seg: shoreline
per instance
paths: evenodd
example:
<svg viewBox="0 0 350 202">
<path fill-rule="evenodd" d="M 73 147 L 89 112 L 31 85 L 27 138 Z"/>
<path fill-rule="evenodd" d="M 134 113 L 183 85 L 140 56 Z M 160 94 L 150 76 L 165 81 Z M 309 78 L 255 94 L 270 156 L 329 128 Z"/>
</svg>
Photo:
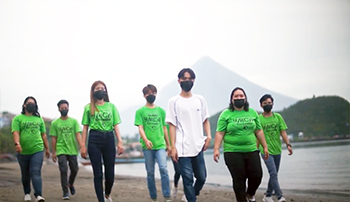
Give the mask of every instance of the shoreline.
<svg viewBox="0 0 350 202">
<path fill-rule="evenodd" d="M 112 197 L 115 202 L 124 202 L 128 201 L 133 202 L 151 201 L 147 189 L 146 177 L 136 177 L 129 175 L 115 175 L 115 182 L 112 191 Z M 24 194 L 22 188 L 19 166 L 17 162 L 11 162 L 9 163 L 0 163 L 0 201 L 15 202 L 23 201 Z M 328 193 L 321 191 L 314 190 L 310 192 L 309 190 L 284 190 L 284 195 L 287 201 L 304 202 L 344 202 L 349 201 L 349 194 L 336 193 L 330 192 Z M 60 182 L 59 171 L 57 165 L 52 163 L 48 160 L 46 160 L 42 168 L 43 190 L 43 195 L 46 201 L 55 202 L 62 201 L 62 192 Z M 76 179 L 75 186 L 77 193 L 76 195 L 70 197 L 70 201 L 85 202 L 97 202 L 93 184 L 93 174 L 80 166 L 77 178 Z M 203 202 L 210 202 L 214 201 L 221 202 L 231 202 L 236 200 L 231 186 L 223 186 L 211 183 L 206 183 L 201 193 L 198 197 L 198 201 Z M 180 202 L 183 194 L 183 189 L 180 179 L 178 197 L 172 201 L 176 202 Z M 156 178 L 158 198 L 161 202 L 163 199 L 160 188 L 161 189 L 160 180 Z M 258 189 L 256 196 L 257 201 L 262 201 L 264 189 Z M 35 201 L 33 195 L 33 189 L 32 192 L 32 201 Z"/>
</svg>

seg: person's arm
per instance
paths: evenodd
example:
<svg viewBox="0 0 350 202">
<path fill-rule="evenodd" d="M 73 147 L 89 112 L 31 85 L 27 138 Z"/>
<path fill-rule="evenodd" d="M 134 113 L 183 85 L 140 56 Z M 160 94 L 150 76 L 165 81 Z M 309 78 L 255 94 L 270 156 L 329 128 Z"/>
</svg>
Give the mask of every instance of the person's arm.
<svg viewBox="0 0 350 202">
<path fill-rule="evenodd" d="M 208 146 L 209 147 L 211 139 L 212 139 L 211 135 L 210 124 L 209 119 L 206 119 L 203 123 L 204 130 L 207 135 L 207 138 L 204 145 L 203 150 L 203 151 L 207 150 Z"/>
<path fill-rule="evenodd" d="M 56 162 L 57 158 L 56 154 L 56 150 L 57 136 L 51 136 L 52 153 L 52 158 L 53 162 Z"/>
<path fill-rule="evenodd" d="M 81 133 L 80 132 L 76 132 L 76 139 L 80 148 L 81 148 L 83 144 L 82 141 Z"/>
<path fill-rule="evenodd" d="M 139 133 L 143 141 L 144 141 L 147 148 L 147 149 L 151 150 L 153 146 L 152 142 L 148 140 L 146 135 L 144 131 L 143 125 L 138 125 Z"/>
<path fill-rule="evenodd" d="M 117 123 L 114 127 L 115 135 L 118 141 L 117 147 L 118 149 L 118 155 L 122 154 L 124 151 L 123 142 L 120 132 L 118 125 Z"/>
<path fill-rule="evenodd" d="M 178 156 L 177 151 L 175 144 L 176 138 L 176 128 L 173 124 L 169 123 L 168 122 L 169 126 L 169 130 L 171 143 L 172 158 L 177 164 L 178 160 Z"/>
<path fill-rule="evenodd" d="M 48 159 L 50 156 L 49 144 L 47 138 L 46 132 L 45 132 L 41 133 L 41 134 L 44 144 L 45 150 L 45 154 Z"/>
<path fill-rule="evenodd" d="M 14 131 L 13 134 L 14 143 L 16 148 L 16 152 L 19 153 L 23 152 L 22 151 L 22 149 L 20 143 L 20 138 L 19 131 Z"/>
<path fill-rule="evenodd" d="M 87 158 L 87 152 L 86 145 L 87 133 L 89 126 L 90 125 L 84 125 L 83 127 L 81 141 L 81 147 L 80 149 L 81 157 L 85 159 Z"/>
<path fill-rule="evenodd" d="M 261 145 L 262 145 L 265 157 L 264 155 L 265 160 L 266 159 L 268 158 L 269 154 L 267 145 L 264 134 L 262 129 L 257 129 L 259 130 L 255 130 L 255 135 Z"/>
<path fill-rule="evenodd" d="M 213 158 L 215 162 L 218 162 L 220 154 L 220 146 L 222 142 L 223 138 L 225 134 L 225 132 L 221 132 L 217 131 L 215 135 L 214 150 Z"/>
<path fill-rule="evenodd" d="M 289 150 L 289 155 L 292 155 L 293 153 L 292 147 L 289 141 L 287 134 L 285 130 L 282 130 L 280 133 L 281 136 L 283 140 L 287 146 L 288 152 Z"/>
<path fill-rule="evenodd" d="M 171 156 L 171 146 L 169 140 L 168 131 L 166 126 L 163 126 L 164 135 L 165 143 L 166 141 L 167 152 L 168 156 Z"/>
</svg>

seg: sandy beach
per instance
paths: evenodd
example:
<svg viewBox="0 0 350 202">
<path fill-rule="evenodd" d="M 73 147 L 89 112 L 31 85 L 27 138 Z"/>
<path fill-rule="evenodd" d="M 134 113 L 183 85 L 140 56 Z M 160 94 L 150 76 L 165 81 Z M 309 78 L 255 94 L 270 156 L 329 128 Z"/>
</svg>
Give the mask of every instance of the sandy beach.
<svg viewBox="0 0 350 202">
<path fill-rule="evenodd" d="M 113 201 L 118 202 L 146 202 L 150 201 L 145 178 L 116 175 L 112 195 Z M 19 166 L 17 162 L 13 162 L 9 163 L 0 163 L 0 202 L 22 202 L 24 196 L 22 186 L 20 179 L 21 176 Z M 43 182 L 43 195 L 48 202 L 62 202 L 62 192 L 60 182 L 59 171 L 57 165 L 48 161 L 43 166 L 42 172 Z M 97 201 L 94 190 L 93 183 L 93 174 L 82 167 L 80 168 L 75 185 L 77 193 L 70 197 L 70 201 L 85 202 L 95 202 Z M 206 183 L 197 201 L 202 202 L 229 202 L 236 201 L 232 188 L 209 185 Z M 341 202 L 350 201 L 350 199 L 340 198 L 334 198 L 334 196 L 328 196 L 324 194 L 310 193 L 291 193 L 293 192 L 284 194 L 287 201 L 300 202 Z M 180 202 L 183 194 L 181 183 L 180 186 L 179 184 L 180 190 L 177 198 L 172 200 L 175 202 Z M 157 179 L 157 184 L 159 200 L 161 202 L 163 199 L 160 189 L 160 181 Z M 263 191 L 259 190 L 256 196 L 257 201 L 262 201 Z M 33 191 L 32 189 L 32 201 L 34 201 Z"/>
</svg>

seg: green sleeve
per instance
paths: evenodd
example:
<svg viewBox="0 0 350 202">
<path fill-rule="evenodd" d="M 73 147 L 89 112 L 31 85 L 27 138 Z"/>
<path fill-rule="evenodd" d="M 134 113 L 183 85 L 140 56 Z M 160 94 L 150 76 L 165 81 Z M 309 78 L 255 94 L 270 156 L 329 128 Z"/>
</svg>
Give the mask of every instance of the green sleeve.
<svg viewBox="0 0 350 202">
<path fill-rule="evenodd" d="M 77 120 L 75 118 L 74 121 L 74 132 L 76 133 L 81 132 L 81 129 Z"/>
<path fill-rule="evenodd" d="M 165 122 L 166 113 L 164 109 L 160 108 L 161 110 L 161 111 L 162 125 L 165 126 L 167 125 Z"/>
<path fill-rule="evenodd" d="M 135 114 L 135 118 L 134 125 L 136 126 L 143 125 L 142 118 L 142 111 L 141 113 L 142 109 L 143 108 L 141 108 L 137 110 Z"/>
<path fill-rule="evenodd" d="M 112 104 L 113 109 L 112 107 L 113 119 L 113 126 L 117 125 L 117 124 L 121 123 L 121 121 L 119 113 L 116 107 L 114 107 L 116 106 Z"/>
<path fill-rule="evenodd" d="M 90 125 L 90 105 L 86 105 L 88 106 L 85 106 L 83 115 L 82 120 L 82 125 Z"/>
<path fill-rule="evenodd" d="M 256 129 L 254 130 L 258 130 L 262 129 L 262 128 L 261 124 L 260 119 L 257 112 L 254 110 L 253 110 L 255 114 L 254 117 L 255 115 L 255 119 Z"/>
<path fill-rule="evenodd" d="M 56 125 L 58 125 L 56 123 L 58 122 L 54 121 L 51 123 L 50 132 L 50 136 L 57 136 L 57 129 Z"/>
<path fill-rule="evenodd" d="M 227 127 L 227 123 L 229 122 L 227 122 L 225 114 L 226 110 L 224 111 L 220 114 L 220 115 L 218 119 L 217 126 L 217 127 L 216 131 L 221 132 L 226 132 Z"/>
<path fill-rule="evenodd" d="M 20 124 L 19 117 L 17 116 L 15 116 L 12 122 L 12 127 L 11 125 L 12 131 L 11 130 L 12 134 L 15 130 L 16 131 L 20 132 Z"/>
<path fill-rule="evenodd" d="M 41 134 L 42 133 L 46 133 L 46 129 L 44 119 L 43 121 L 42 117 L 40 117 L 41 122 L 40 129 Z"/>
<path fill-rule="evenodd" d="M 276 114 L 279 120 L 279 130 L 282 131 L 288 129 L 288 128 L 283 118 L 280 114 L 276 113 L 278 114 Z"/>
</svg>

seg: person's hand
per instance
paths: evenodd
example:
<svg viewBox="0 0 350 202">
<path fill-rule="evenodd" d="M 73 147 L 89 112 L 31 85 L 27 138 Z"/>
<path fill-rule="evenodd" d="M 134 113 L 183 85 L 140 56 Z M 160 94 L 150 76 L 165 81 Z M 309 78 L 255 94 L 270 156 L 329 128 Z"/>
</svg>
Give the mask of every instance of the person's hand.
<svg viewBox="0 0 350 202">
<path fill-rule="evenodd" d="M 22 152 L 22 148 L 20 144 L 19 143 L 14 147 L 16 147 L 16 151 L 17 153 L 21 153 Z"/>
<path fill-rule="evenodd" d="M 45 152 L 46 158 L 50 158 L 50 153 L 49 149 L 46 149 Z"/>
<path fill-rule="evenodd" d="M 287 147 L 289 154 L 287 155 L 292 155 L 293 154 L 293 150 L 291 146 L 287 146 Z"/>
<path fill-rule="evenodd" d="M 121 155 L 124 151 L 123 143 L 120 141 L 119 143 L 118 141 L 117 149 L 118 155 Z"/>
<path fill-rule="evenodd" d="M 218 163 L 219 158 L 220 154 L 220 152 L 217 148 L 216 150 L 215 148 L 213 156 L 214 161 Z"/>
<path fill-rule="evenodd" d="M 147 148 L 147 149 L 151 150 L 153 146 L 152 142 L 147 139 L 145 142 L 145 144 Z"/>
<path fill-rule="evenodd" d="M 178 158 L 177 149 L 176 148 L 172 148 L 172 152 L 171 156 L 175 163 L 176 162 L 177 163 L 178 162 Z"/>
<path fill-rule="evenodd" d="M 167 148 L 167 155 L 171 157 L 172 153 L 172 150 L 170 146 L 168 147 Z"/>
<path fill-rule="evenodd" d="M 52 155 L 52 159 L 55 164 L 57 160 L 57 156 L 56 153 L 53 153 Z"/>
<path fill-rule="evenodd" d="M 80 149 L 80 153 L 82 158 L 87 159 L 87 150 L 85 146 L 82 146 Z"/>
<path fill-rule="evenodd" d="M 206 138 L 205 143 L 203 147 L 203 151 L 206 151 L 210 144 L 211 138 L 212 137 L 207 137 L 207 140 Z"/>
<path fill-rule="evenodd" d="M 267 148 L 262 149 L 264 150 L 264 159 L 267 160 L 269 156 L 269 153 Z"/>
</svg>

